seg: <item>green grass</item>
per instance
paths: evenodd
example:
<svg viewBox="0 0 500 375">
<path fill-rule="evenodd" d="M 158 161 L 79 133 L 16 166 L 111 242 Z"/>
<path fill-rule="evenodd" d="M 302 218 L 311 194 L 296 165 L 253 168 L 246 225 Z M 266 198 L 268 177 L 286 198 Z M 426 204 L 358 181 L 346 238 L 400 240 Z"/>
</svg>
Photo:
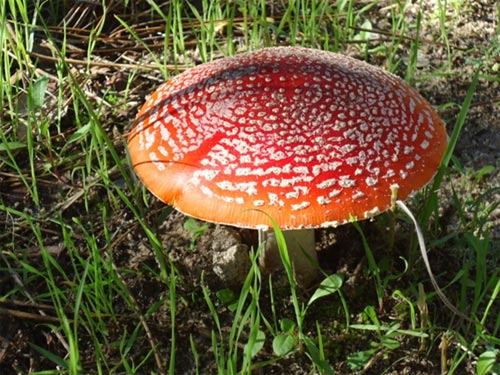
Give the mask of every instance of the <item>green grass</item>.
<svg viewBox="0 0 500 375">
<path fill-rule="evenodd" d="M 498 66 L 499 26 L 493 42 L 455 50 L 450 35 L 465 3 L 438 1 L 432 11 L 418 8 L 416 19 L 409 20 L 410 1 L 399 1 L 383 9 L 384 19 L 377 13 L 384 4 L 345 0 L 333 2 L 295 0 L 271 5 L 266 1 L 224 2 L 201 1 L 198 7 L 178 0 L 165 8 L 157 1 L 134 11 L 131 1 L 96 6 L 97 17 L 67 18 L 67 25 L 60 21 L 73 12 L 57 1 L 0 0 L 0 281 L 0 333 L 8 348 L 0 347 L 0 373 L 67 374 L 177 374 L 187 362 L 194 373 L 239 374 L 293 368 L 292 363 L 309 373 L 391 372 L 416 354 L 447 374 L 500 372 L 500 244 L 492 238 L 494 218 L 497 214 L 499 188 L 486 183 L 499 166 L 465 167 L 453 151 L 469 119 L 476 85 L 500 82 L 492 67 Z M 417 213 L 436 266 L 438 282 L 448 297 L 475 323 L 462 322 L 438 300 L 416 252 L 416 239 L 409 221 L 398 212 L 386 214 L 352 232 L 368 263 L 362 264 L 358 276 L 343 275 L 341 269 L 330 274 L 313 290 L 303 291 L 296 285 L 282 236 L 275 228 L 286 275 L 282 281 L 262 275 L 256 261 L 259 249 L 252 249 L 252 266 L 240 291 L 217 287 L 205 275 L 196 278 L 170 257 L 173 250 L 186 254 L 201 251 L 197 246 L 210 228 L 188 223 L 185 231 L 193 235 L 181 250 L 161 238 L 161 224 L 173 213 L 144 190 L 131 168 L 126 149 L 126 136 L 136 112 L 145 95 L 166 78 L 198 63 L 243 51 L 281 44 L 301 45 L 348 53 L 385 67 L 434 96 L 450 98 L 439 107 L 449 123 L 455 122 L 445 163 L 433 183 L 409 202 Z M 443 205 L 436 191 L 447 190 L 458 222 L 449 230 L 440 214 Z M 445 77 L 460 81 L 468 92 L 438 93 L 432 83 Z M 427 51 L 443 48 L 443 63 L 421 65 Z M 477 72 L 477 82 L 472 75 L 465 76 L 456 60 Z M 357 293 L 350 288 L 347 276 L 358 280 Z M 442 255 L 450 258 L 450 269 L 439 261 Z M 373 232 L 385 233 L 382 246 Z M 115 31 L 113 42 L 106 37 Z"/>
</svg>

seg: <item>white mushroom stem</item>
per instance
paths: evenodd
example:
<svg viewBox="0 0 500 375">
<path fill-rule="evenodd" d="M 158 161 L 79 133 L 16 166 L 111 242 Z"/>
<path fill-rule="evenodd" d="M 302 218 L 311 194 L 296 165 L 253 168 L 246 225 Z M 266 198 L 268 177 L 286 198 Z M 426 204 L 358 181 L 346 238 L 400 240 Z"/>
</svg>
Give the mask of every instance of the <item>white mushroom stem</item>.
<svg viewBox="0 0 500 375">
<path fill-rule="evenodd" d="M 299 230 L 287 230 L 282 232 L 285 239 L 287 249 L 291 264 L 293 268 L 296 282 L 302 287 L 306 287 L 310 286 L 318 276 L 317 260 L 317 256 L 315 248 L 315 238 L 314 229 L 301 229 Z M 259 243 L 266 241 L 259 258 L 259 263 L 265 272 L 269 272 L 283 267 L 281 258 L 274 231 L 265 231 L 259 230 Z"/>
</svg>

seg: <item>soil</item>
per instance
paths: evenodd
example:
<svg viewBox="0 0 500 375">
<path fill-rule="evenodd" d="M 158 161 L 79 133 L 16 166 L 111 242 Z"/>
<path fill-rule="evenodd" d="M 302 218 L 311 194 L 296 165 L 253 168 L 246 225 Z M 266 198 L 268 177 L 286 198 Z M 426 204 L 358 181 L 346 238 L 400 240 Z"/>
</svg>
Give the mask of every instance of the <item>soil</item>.
<svg viewBox="0 0 500 375">
<path fill-rule="evenodd" d="M 442 38 L 438 17 L 433 17 L 438 2 L 425 0 L 407 7 L 405 17 L 409 25 L 415 24 L 418 10 L 422 10 L 423 16 L 416 79 L 412 84 L 432 103 L 438 107 L 451 135 L 461 104 L 476 72 L 481 73 L 475 94 L 455 151 L 450 173 L 446 177 L 439 193 L 439 212 L 428 242 L 457 234 L 457 239 L 446 242 L 446 246 L 431 246 L 429 256 L 440 285 L 448 285 L 464 260 L 471 257 L 461 235 L 470 223 L 483 219 L 482 234 L 489 233 L 491 272 L 500 266 L 500 222 L 500 81 L 484 77 L 497 77 L 500 68 L 497 1 L 465 1 L 459 8 L 447 5 L 447 41 Z M 258 240 L 255 232 L 196 222 L 203 230 L 186 229 L 186 217 L 148 195 L 149 209 L 143 219 L 161 239 L 162 247 L 158 252 L 126 206 L 118 207 L 117 214 L 109 218 L 106 230 L 114 236 L 113 246 L 102 249 L 105 258 L 110 259 L 139 310 L 134 311 L 117 296 L 113 306 L 118 315 L 115 322 L 106 328 L 109 342 L 117 341 L 123 332 L 133 332 L 143 316 L 150 333 L 143 346 L 134 345 L 128 355 L 138 361 L 146 356 L 153 341 L 162 366 L 151 358 L 140 373 L 163 373 L 170 357 L 171 308 L 165 283 L 157 277 L 162 262 L 173 265 L 176 278 L 176 374 L 195 374 L 197 364 L 203 374 L 217 374 L 212 347 L 212 331 L 218 332 L 204 294 L 208 291 L 217 309 L 222 332 L 228 333 L 233 322 L 230 306 L 217 295 L 223 291 L 237 293 L 242 283 L 238 278 L 250 264 L 243 260 L 244 267 L 228 277 L 216 255 L 218 267 L 214 265 L 214 256 L 234 245 L 244 244 L 237 254 L 256 247 Z M 362 319 L 366 305 L 374 305 L 380 321 L 409 320 L 400 316 L 408 313 L 404 300 L 392 297 L 391 293 L 401 290 L 415 290 L 417 283 L 422 281 L 426 292 L 431 293 L 432 289 L 421 260 L 408 244 L 414 241 L 412 226 L 389 212 L 373 220 L 359 223 L 388 283 L 383 299 L 378 298 L 360 235 L 353 225 L 315 231 L 320 266 L 326 274 L 337 273 L 345 279 L 342 289 L 353 324 Z M 343 330 L 345 319 L 339 297 L 333 296 L 311 307 L 305 321 L 304 333 L 316 338 L 317 321 L 321 327 L 327 358 L 338 359 L 333 365 L 337 374 L 438 374 L 443 353 L 443 335 L 433 336 L 427 350 L 420 350 L 420 341 L 410 337 L 401 338 L 399 348 L 379 351 L 363 370 L 355 371 L 348 366 L 347 356 L 369 348 L 376 335 Z M 48 329 L 49 317 L 39 321 L 16 314 L 1 313 L 4 309 L 27 311 L 4 303 L 0 308 L 0 370 L 1 374 L 26 373 L 51 368 L 51 363 L 29 343 L 33 343 L 55 352 L 64 352 L 52 330 Z M 118 140 L 132 128 L 131 113 L 135 113 L 149 91 L 163 80 L 158 71 L 139 73 L 129 90 L 129 103 L 109 111 L 105 129 L 117 145 L 118 151 L 124 154 L 124 146 Z M 85 241 L 85 234 L 81 228 L 92 228 L 97 225 L 90 215 L 84 214 L 83 201 L 60 201 L 69 195 L 57 194 L 56 181 L 47 179 L 42 200 L 48 213 L 54 206 L 62 209 L 62 219 L 70 223 L 73 216 L 81 219 L 82 227 L 71 224 L 72 235 Z M 380 33 L 372 33 L 372 47 L 382 46 L 396 54 L 396 60 L 408 61 L 410 42 L 404 39 L 394 52 L 385 31 L 390 32 L 390 2 L 381 1 L 362 15 Z M 314 374 L 310 359 L 300 350 L 276 362 L 269 339 L 254 363 L 269 361 L 267 367 L 255 369 L 254 374 Z M 264 317 L 272 317 L 270 298 L 274 298 L 277 316 L 294 319 L 294 312 L 286 276 L 282 269 L 272 273 L 273 286 L 272 295 L 268 283 L 263 281 L 260 302 Z M 132 69 L 112 65 L 91 67 L 90 80 L 82 80 L 82 87 L 98 98 L 109 86 L 119 95 L 125 88 Z M 22 237 L 29 237 L 30 228 L 19 223 L 12 230 L 3 217 L 3 225 L 13 233 L 15 243 L 33 267 L 43 268 L 43 262 L 36 250 L 36 243 L 24 243 Z M 48 221 L 43 230 L 49 236 L 46 245 L 57 255 L 61 267 L 70 271 L 73 262 L 61 246 L 60 227 Z M 430 318 L 435 326 L 459 330 L 462 323 L 446 310 L 437 298 L 429 299 Z M 15 208 L 23 205 L 24 193 L 6 173 L 1 175 L 0 194 L 5 205 Z M 94 373 L 94 348 L 88 334 L 82 327 L 80 347 L 82 364 L 89 373 Z M 355 43 L 346 45 L 346 53 L 380 66 L 387 66 L 387 54 L 374 52 L 367 55 Z M 18 287 L 13 273 L 0 274 L 0 291 L 2 295 Z M 474 359 L 471 355 L 463 361 L 456 374 L 474 374 Z M 451 358 L 462 350 L 456 338 L 451 337 L 447 357 Z M 126 35 L 125 31 L 112 21 L 106 21 L 105 32 Z M 306 302 L 317 287 L 317 283 L 298 292 L 301 301 Z M 106 193 L 104 189 L 92 188 L 93 201 L 97 207 Z M 416 212 L 421 206 L 422 194 L 409 201 Z M 67 109 L 63 126 L 72 127 L 73 114 Z M 41 68 L 53 73 L 53 62 L 41 60 Z M 40 306 L 27 310 L 34 314 L 51 309 Z M 43 293 L 43 286 L 29 285 L 33 293 Z M 138 53 L 134 62 L 147 62 L 147 56 Z M 79 65 L 74 65 L 75 76 L 86 74 Z M 68 168 L 60 178 L 64 181 L 73 172 Z M 198 349 L 198 364 L 192 354 L 192 345 Z M 78 59 L 82 56 L 75 48 L 70 58 Z M 192 60 L 198 64 L 197 51 L 191 52 Z M 406 66 L 400 65 L 396 73 L 403 75 Z M 99 8 L 94 6 L 89 14 L 99 14 Z M 102 57 L 107 61 L 114 57 L 102 52 Z M 409 259 L 409 271 L 400 257 Z M 272 9 L 279 17 L 279 5 Z M 73 24 L 84 29 L 89 24 Z M 119 355 L 115 348 L 109 355 Z M 486 60 L 495 64 L 481 65 Z M 90 19 L 86 12 L 81 19 Z M 431 74 L 433 79 L 422 79 Z M 0 262 L 4 269 L 5 257 Z M 53 139 L 55 144 L 64 140 Z"/>
</svg>

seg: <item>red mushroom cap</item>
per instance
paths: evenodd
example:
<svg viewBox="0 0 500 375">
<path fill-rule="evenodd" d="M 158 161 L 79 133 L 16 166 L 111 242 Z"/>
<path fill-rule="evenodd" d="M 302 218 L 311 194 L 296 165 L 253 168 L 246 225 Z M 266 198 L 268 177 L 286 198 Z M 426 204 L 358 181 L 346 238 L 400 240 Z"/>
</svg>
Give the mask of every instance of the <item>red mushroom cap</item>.
<svg viewBox="0 0 500 375">
<path fill-rule="evenodd" d="M 250 228 L 270 225 L 269 220 L 260 210 L 270 215 L 282 229 L 290 229 L 336 225 L 349 221 L 351 216 L 360 219 L 371 217 L 391 207 L 391 188 L 398 186 L 398 199 L 403 199 L 426 184 L 436 172 L 446 147 L 447 137 L 444 125 L 431 105 L 411 87 L 396 76 L 363 62 L 335 53 L 296 47 L 275 47 L 225 58 L 198 66 L 182 73 L 160 87 L 149 97 L 136 118 L 136 126 L 129 136 L 129 149 L 135 171 L 153 194 L 183 213 L 208 221 Z"/>
</svg>

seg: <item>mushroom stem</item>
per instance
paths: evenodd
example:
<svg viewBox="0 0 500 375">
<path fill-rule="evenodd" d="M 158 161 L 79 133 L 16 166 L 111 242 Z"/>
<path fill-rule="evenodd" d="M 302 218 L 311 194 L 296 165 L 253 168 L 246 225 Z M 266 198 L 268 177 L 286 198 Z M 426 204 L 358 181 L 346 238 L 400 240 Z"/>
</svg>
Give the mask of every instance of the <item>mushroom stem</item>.
<svg viewBox="0 0 500 375">
<path fill-rule="evenodd" d="M 314 229 L 302 229 L 298 230 L 287 230 L 283 232 L 289 257 L 297 284 L 303 287 L 308 287 L 314 282 L 318 275 L 317 260 L 317 256 L 315 248 L 315 238 Z M 282 268 L 283 265 L 274 231 L 259 231 L 259 243 L 266 242 L 259 258 L 259 263 L 265 272 L 269 272 L 275 269 Z"/>
</svg>

